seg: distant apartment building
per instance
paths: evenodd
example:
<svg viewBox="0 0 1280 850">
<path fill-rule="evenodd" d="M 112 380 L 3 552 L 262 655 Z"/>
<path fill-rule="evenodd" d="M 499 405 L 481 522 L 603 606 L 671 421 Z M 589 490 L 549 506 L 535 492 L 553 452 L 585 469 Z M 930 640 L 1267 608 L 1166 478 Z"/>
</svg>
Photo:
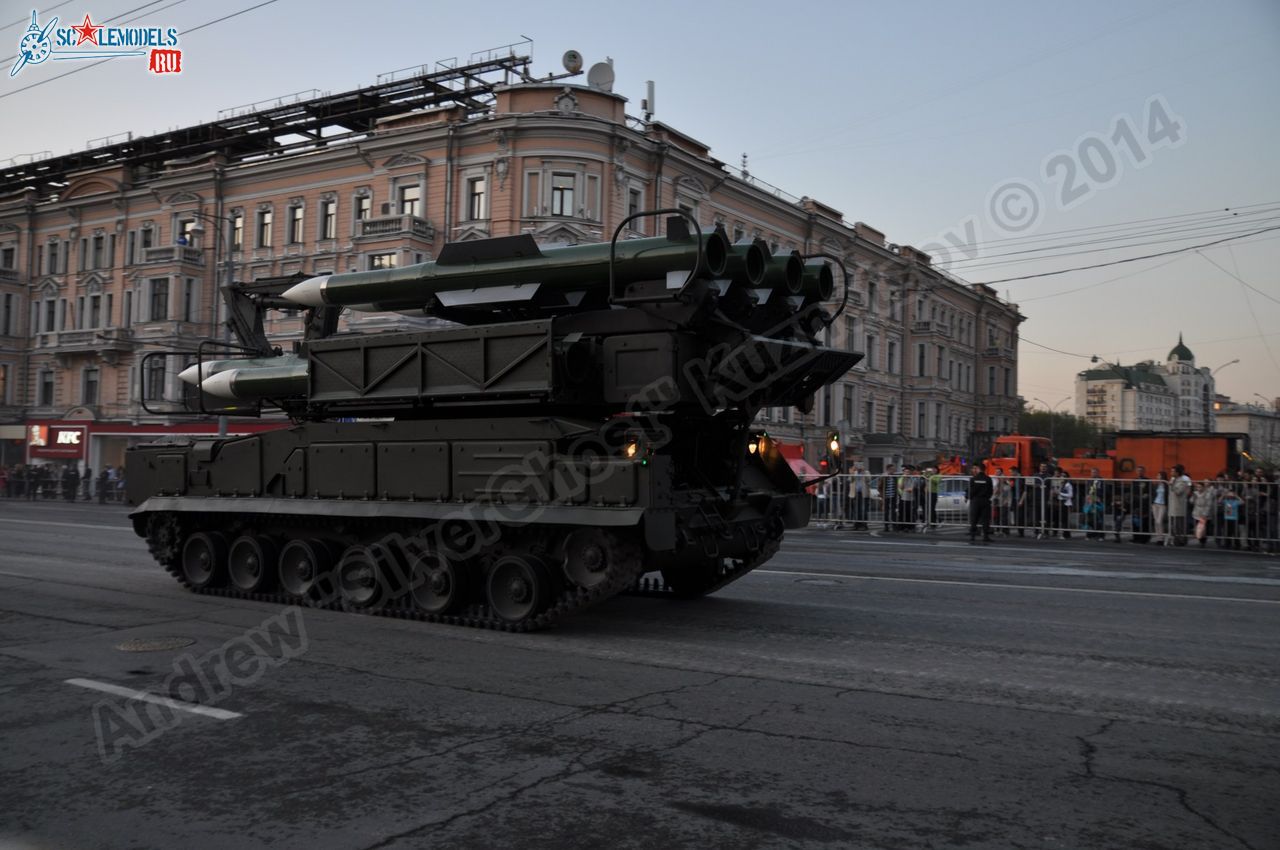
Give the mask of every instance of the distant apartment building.
<svg viewBox="0 0 1280 850">
<path fill-rule="evenodd" d="M 1107 363 L 1100 367 L 1080 372 L 1076 380 L 1076 413 L 1103 431 L 1140 430 L 1205 432 L 1214 430 L 1214 383 L 1210 368 L 1196 366 L 1194 355 L 1180 337 L 1164 363 L 1144 361 L 1131 366 Z"/>
<path fill-rule="evenodd" d="M 1280 404 L 1278 399 L 1269 404 L 1245 403 L 1234 402 L 1228 399 L 1215 400 L 1214 431 L 1222 433 L 1239 433 L 1249 435 L 1250 457 L 1257 463 L 1272 466 L 1280 465 Z"/>
<path fill-rule="evenodd" d="M 624 218 L 639 211 L 669 207 L 687 211 L 704 227 L 722 226 L 731 239 L 760 238 L 775 252 L 825 253 L 852 271 L 848 305 L 827 332 L 831 344 L 866 353 L 845 379 L 821 392 L 810 413 L 772 408 L 761 413 L 762 427 L 819 457 L 831 431 L 839 432 L 846 454 L 881 464 L 964 452 L 974 431 L 1009 431 L 1022 404 L 1017 394 L 1018 310 L 987 287 L 960 282 L 933 267 L 925 253 L 887 242 L 884 234 L 810 198 L 795 198 L 715 159 L 706 145 L 669 125 L 626 115 L 626 98 L 603 89 L 527 77 L 528 57 L 500 56 L 462 67 L 393 77 L 369 88 L 307 100 L 227 111 L 214 122 L 0 169 L 0 434 L 1 462 L 60 460 L 94 466 L 121 463 L 126 446 L 162 434 L 208 434 L 214 423 L 159 404 L 145 410 L 138 398 L 174 400 L 182 393 L 176 373 L 204 339 L 223 338 L 219 286 L 226 282 L 393 267 L 431 260 L 446 242 L 528 233 L 544 244 L 607 241 Z M 299 316 L 276 314 L 266 329 L 285 348 L 302 333 Z M 371 331 L 402 325 L 401 317 L 362 315 L 348 325 Z M 625 227 L 623 239 L 660 233 L 661 221 L 642 217 Z M 256 428 L 252 421 L 232 419 L 232 431 Z M 839 274 L 831 311 L 844 298 Z M 184 358 L 146 356 L 176 349 Z"/>
</svg>

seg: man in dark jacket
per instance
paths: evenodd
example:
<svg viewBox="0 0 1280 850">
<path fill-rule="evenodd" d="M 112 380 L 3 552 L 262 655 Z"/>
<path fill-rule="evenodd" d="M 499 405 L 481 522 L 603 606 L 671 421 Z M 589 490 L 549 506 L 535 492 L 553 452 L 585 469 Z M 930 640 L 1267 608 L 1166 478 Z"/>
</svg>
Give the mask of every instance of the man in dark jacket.
<svg viewBox="0 0 1280 850">
<path fill-rule="evenodd" d="M 969 484 L 969 537 L 971 543 L 975 542 L 979 522 L 981 522 L 984 542 L 991 542 L 991 502 L 993 491 L 993 484 L 983 465 L 975 464 L 971 467 L 971 476 Z"/>
</svg>

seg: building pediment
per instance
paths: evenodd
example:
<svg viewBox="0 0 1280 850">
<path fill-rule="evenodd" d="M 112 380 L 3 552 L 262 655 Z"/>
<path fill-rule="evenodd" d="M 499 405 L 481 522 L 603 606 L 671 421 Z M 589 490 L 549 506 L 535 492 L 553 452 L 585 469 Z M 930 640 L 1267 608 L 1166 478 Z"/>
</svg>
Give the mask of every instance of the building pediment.
<svg viewBox="0 0 1280 850">
<path fill-rule="evenodd" d="M 184 190 L 173 193 L 163 199 L 162 203 L 167 206 L 171 206 L 190 203 L 201 203 L 203 200 L 199 194 Z"/>
<path fill-rule="evenodd" d="M 554 222 L 543 227 L 534 234 L 539 243 L 554 243 L 561 242 L 571 244 L 599 241 L 596 235 L 585 228 L 566 222 Z"/>
<path fill-rule="evenodd" d="M 382 163 L 382 167 L 388 169 L 412 166 L 423 166 L 428 164 L 428 160 L 421 156 L 404 152 L 401 152 L 391 157 Z"/>
<path fill-rule="evenodd" d="M 488 228 L 474 225 L 465 225 L 457 229 L 454 241 L 470 241 L 489 238 L 489 233 Z"/>
<path fill-rule="evenodd" d="M 74 200 L 97 195 L 113 195 L 119 193 L 122 187 L 118 182 L 112 179 L 99 176 L 89 176 L 74 180 L 64 189 L 60 196 L 60 200 Z"/>
</svg>

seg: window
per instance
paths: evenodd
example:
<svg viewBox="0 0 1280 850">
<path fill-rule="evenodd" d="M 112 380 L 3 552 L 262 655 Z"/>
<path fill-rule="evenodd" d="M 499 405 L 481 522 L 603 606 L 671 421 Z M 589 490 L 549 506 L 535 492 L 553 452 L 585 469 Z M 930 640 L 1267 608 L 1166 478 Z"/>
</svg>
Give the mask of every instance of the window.
<svg viewBox="0 0 1280 850">
<path fill-rule="evenodd" d="M 553 173 L 551 184 L 551 216 L 572 216 L 574 212 L 574 198 L 575 178 L 573 174 Z"/>
<path fill-rule="evenodd" d="M 153 247 L 156 236 L 156 232 L 154 228 L 148 227 L 144 227 L 141 232 L 141 248 L 144 250 Z M 145 254 L 143 258 L 145 261 Z"/>
<path fill-rule="evenodd" d="M 642 210 L 642 193 L 640 189 L 629 189 L 628 200 L 628 216 L 634 215 L 638 213 Z M 641 229 L 641 220 L 636 220 L 631 223 L 631 227 L 638 230 Z"/>
<path fill-rule="evenodd" d="M 58 302 L 58 322 L 57 329 L 60 331 L 65 330 L 67 326 L 67 299 L 60 299 Z"/>
<path fill-rule="evenodd" d="M 845 351 L 854 352 L 858 351 L 857 332 L 857 325 L 855 319 L 850 317 L 846 319 L 846 332 Z"/>
<path fill-rule="evenodd" d="M 388 252 L 386 253 L 373 254 L 369 256 L 369 268 L 372 270 L 394 268 L 398 265 L 396 252 Z"/>
<path fill-rule="evenodd" d="M 48 265 L 48 274 L 56 274 L 59 270 L 58 264 L 59 258 L 59 243 L 52 242 L 47 245 Z"/>
<path fill-rule="evenodd" d="M 13 322 L 15 302 L 15 296 L 11 294 L 5 294 L 3 302 L 3 313 L 0 317 L 0 334 L 7 335 L 13 335 Z"/>
<path fill-rule="evenodd" d="M 80 240 L 80 245 L 77 257 L 77 271 L 86 271 L 88 256 L 88 241 L 87 237 Z"/>
<path fill-rule="evenodd" d="M 0 364 L 0 405 L 9 404 L 9 398 L 8 387 L 9 383 L 9 366 L 5 364 Z"/>
<path fill-rule="evenodd" d="M 1011 369 L 1009 368 L 1004 368 L 1003 372 L 1004 384 L 1004 394 L 1007 396 L 1013 396 L 1013 391 Z"/>
<path fill-rule="evenodd" d="M 15 268 L 16 250 L 14 247 L 6 247 L 0 250 L 0 268 L 11 269 Z"/>
<path fill-rule="evenodd" d="M 937 349 L 936 370 L 935 374 L 940 377 L 943 375 L 944 371 L 943 367 L 944 365 L 945 350 L 943 346 L 939 345 L 938 344 Z"/>
<path fill-rule="evenodd" d="M 874 315 L 877 311 L 877 299 L 878 295 L 876 282 L 868 281 L 867 288 L 868 286 L 867 312 Z"/>
<path fill-rule="evenodd" d="M 897 424 L 897 406 L 891 403 L 887 406 L 886 433 L 894 434 L 899 432 Z"/>
<path fill-rule="evenodd" d="M 196 320 L 196 313 L 195 306 L 197 280 L 192 278 L 186 278 L 184 282 L 182 320 L 185 322 L 192 322 Z"/>
<path fill-rule="evenodd" d="M 865 361 L 868 369 L 873 370 L 877 368 L 877 337 L 872 334 L 868 334 L 866 338 L 866 354 Z"/>
<path fill-rule="evenodd" d="M 269 210 L 258 212 L 257 227 L 257 234 L 256 247 L 261 248 L 267 248 L 271 247 L 272 241 L 272 212 Z"/>
<path fill-rule="evenodd" d="M 121 326 L 126 328 L 131 326 L 133 321 L 133 291 L 129 290 L 124 292 L 121 320 Z"/>
<path fill-rule="evenodd" d="M 987 370 L 987 395 L 996 395 L 996 368 L 993 366 L 989 366 Z"/>
<path fill-rule="evenodd" d="M 323 240 L 331 240 L 335 238 L 336 228 L 336 201 L 332 200 L 326 200 L 321 202 L 320 207 L 320 223 L 319 238 Z"/>
<path fill-rule="evenodd" d="M 126 265 L 132 265 L 136 262 L 137 235 L 136 231 L 131 231 L 127 233 L 126 248 Z"/>
<path fill-rule="evenodd" d="M 158 357 L 149 360 L 146 367 L 145 384 L 145 398 L 151 401 L 163 400 L 165 393 L 166 366 L 164 357 Z"/>
<path fill-rule="evenodd" d="M 244 243 L 244 215 L 237 213 L 232 216 L 231 223 L 231 238 L 232 244 L 230 249 L 234 252 L 239 252 L 243 251 Z"/>
<path fill-rule="evenodd" d="M 99 369 L 95 368 L 86 368 L 83 372 L 81 403 L 85 405 L 92 405 L 97 403 L 98 399 L 99 375 Z"/>
<path fill-rule="evenodd" d="M 917 346 L 917 375 L 922 377 L 926 376 L 927 368 L 927 345 L 920 342 Z"/>
<path fill-rule="evenodd" d="M 104 318 L 104 323 L 107 327 L 112 325 L 113 305 L 113 293 L 107 293 L 106 296 Z"/>
<path fill-rule="evenodd" d="M 291 206 L 288 212 L 289 219 L 288 226 L 288 242 L 291 244 L 298 244 L 304 241 L 303 235 L 304 225 L 304 208 L 301 206 Z"/>
<path fill-rule="evenodd" d="M 916 404 L 916 414 L 915 437 L 922 438 L 927 436 L 926 429 L 926 423 L 927 411 L 926 402 L 918 401 Z"/>
<path fill-rule="evenodd" d="M 93 328 L 101 327 L 101 307 L 102 295 L 90 295 L 89 300 L 88 327 Z"/>
<path fill-rule="evenodd" d="M 887 356 L 886 371 L 892 374 L 896 374 L 899 371 L 898 366 L 898 348 L 896 340 L 889 340 L 887 346 Z"/>
<path fill-rule="evenodd" d="M 39 380 L 38 405 L 44 407 L 51 407 L 54 403 L 54 373 L 50 370 L 45 370 L 40 372 Z"/>
<path fill-rule="evenodd" d="M 468 220 L 475 221 L 488 219 L 488 212 L 486 186 L 486 177 L 475 177 L 467 180 L 467 202 Z"/>
<path fill-rule="evenodd" d="M 178 232 L 175 240 L 177 244 L 196 247 L 195 219 L 179 221 L 177 228 Z"/>
<path fill-rule="evenodd" d="M 420 209 L 421 189 L 419 185 L 411 185 L 399 187 L 399 215 L 419 216 Z"/>
<path fill-rule="evenodd" d="M 852 426 L 854 421 L 854 388 L 850 385 L 844 385 L 842 389 L 842 419 L 848 426 Z"/>
<path fill-rule="evenodd" d="M 867 400 L 864 404 L 864 427 L 867 432 L 874 432 L 875 405 L 874 400 Z"/>
<path fill-rule="evenodd" d="M 363 195 L 356 199 L 355 211 L 357 220 L 366 220 L 371 217 L 372 205 L 372 197 L 369 195 Z"/>
<path fill-rule="evenodd" d="M 148 321 L 161 321 L 168 318 L 168 306 L 169 284 L 167 278 L 151 279 L 150 308 Z"/>
<path fill-rule="evenodd" d="M 943 404 L 934 402 L 934 414 L 933 435 L 935 438 L 942 437 L 944 433 L 943 428 L 944 415 L 943 410 Z"/>
<path fill-rule="evenodd" d="M 49 333 L 54 331 L 56 327 L 56 317 L 57 303 L 55 299 L 49 299 L 45 301 L 45 320 L 43 332 Z"/>
</svg>

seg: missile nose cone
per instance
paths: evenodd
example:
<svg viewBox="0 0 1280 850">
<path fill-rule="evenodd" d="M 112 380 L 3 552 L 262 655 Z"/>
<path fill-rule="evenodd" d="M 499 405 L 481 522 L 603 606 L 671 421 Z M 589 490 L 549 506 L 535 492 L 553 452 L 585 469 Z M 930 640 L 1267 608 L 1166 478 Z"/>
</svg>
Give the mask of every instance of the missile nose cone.
<svg viewBox="0 0 1280 850">
<path fill-rule="evenodd" d="M 199 373 L 200 371 L 200 364 L 193 364 L 179 373 L 178 377 L 185 383 L 194 385 L 199 383 L 200 379 Z"/>
<path fill-rule="evenodd" d="M 310 278 L 295 285 L 282 293 L 282 297 L 297 304 L 312 307 L 324 306 L 326 302 L 323 297 L 323 291 L 330 277 L 327 275 Z"/>
<path fill-rule="evenodd" d="M 208 394 L 222 398 L 237 399 L 232 385 L 240 370 L 236 369 L 230 369 L 205 378 L 201 385 L 201 389 Z"/>
</svg>

